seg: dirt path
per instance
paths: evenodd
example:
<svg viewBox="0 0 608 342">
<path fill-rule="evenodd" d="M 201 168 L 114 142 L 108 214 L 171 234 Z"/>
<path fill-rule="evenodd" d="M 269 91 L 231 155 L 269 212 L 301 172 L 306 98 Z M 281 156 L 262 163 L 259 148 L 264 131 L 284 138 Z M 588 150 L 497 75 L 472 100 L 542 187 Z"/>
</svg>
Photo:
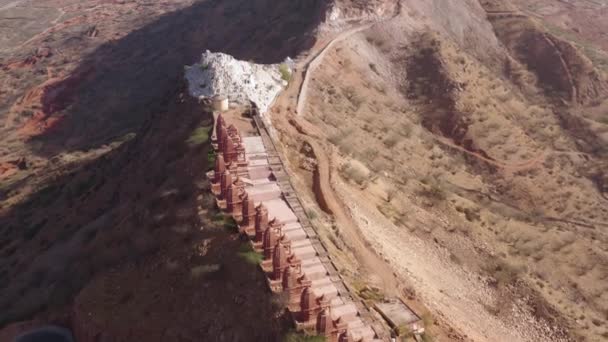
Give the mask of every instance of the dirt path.
<svg viewBox="0 0 608 342">
<path fill-rule="evenodd" d="M 315 127 L 298 117 L 303 113 L 306 103 L 308 86 L 314 70 L 321 64 L 327 52 L 337 43 L 355 34 L 372 26 L 377 23 L 366 23 L 350 29 L 341 33 L 329 40 L 319 41 L 311 50 L 308 56 L 299 62 L 288 87 L 276 100 L 273 109 L 272 121 L 276 129 L 287 136 L 298 137 L 310 145 L 317 160 L 317 175 L 316 179 L 318 192 L 315 196 L 324 198 L 324 204 L 332 215 L 345 243 L 354 254 L 367 276 L 386 293 L 395 296 L 400 294 L 399 282 L 395 276 L 394 272 L 386 262 L 378 256 L 365 239 L 350 215 L 336 195 L 332 183 L 331 174 L 333 170 L 331 154 L 327 152 L 320 139 L 322 135 Z"/>
<path fill-rule="evenodd" d="M 337 226 L 345 244 L 353 251 L 357 259 L 375 285 L 380 285 L 386 294 L 393 296 L 399 296 L 400 292 L 399 284 L 390 266 L 379 257 L 371 247 L 362 234 L 357 225 L 344 207 L 342 202 L 337 196 L 331 179 L 331 175 L 336 166 L 332 161 L 332 152 L 326 153 L 323 147 L 316 138 L 303 134 L 302 137 L 312 148 L 317 161 L 317 167 L 314 187 L 317 191 L 316 196 L 322 198 L 322 202 L 327 209 L 333 216 Z"/>
<path fill-rule="evenodd" d="M 337 43 L 355 34 L 370 27 L 377 23 L 369 23 L 358 26 L 343 32 L 334 38 L 317 53 L 309 55 L 302 63 L 304 66 L 304 74 L 299 91 L 296 109 L 297 115 L 302 115 L 307 99 L 308 87 L 311 76 L 321 63 L 327 52 Z"/>
<path fill-rule="evenodd" d="M 542 38 L 553 48 L 557 55 L 566 77 L 570 86 L 571 97 L 570 99 L 571 103 L 575 106 L 577 105 L 578 93 L 578 89 L 575 83 L 569 66 L 565 59 L 561 50 L 557 45 L 553 39 L 545 32 L 539 31 L 542 35 Z M 523 18 L 528 18 L 528 16 L 519 11 L 502 10 L 498 11 L 485 9 L 485 11 L 488 16 L 499 17 L 504 17 L 509 16 Z"/>
<path fill-rule="evenodd" d="M 470 151 L 465 148 L 454 143 L 445 138 L 434 136 L 433 139 L 445 145 L 458 150 L 477 159 L 481 160 L 489 164 L 497 167 L 511 173 L 526 170 L 537 166 L 543 162 L 549 153 L 545 151 L 542 152 L 535 157 L 523 162 L 517 163 L 506 163 L 502 162 L 492 159 L 486 157 L 478 153 Z"/>
<path fill-rule="evenodd" d="M 311 146 L 317 159 L 317 188 L 321 191 L 315 195 L 322 197 L 327 208 L 331 213 L 346 245 L 353 251 L 364 272 L 370 278 L 388 294 L 396 296 L 400 294 L 399 283 L 389 265 L 376 254 L 362 235 L 357 226 L 341 202 L 335 195 L 331 179 L 332 166 L 331 153 L 327 153 L 319 138 L 323 135 L 315 127 L 300 119 L 298 115 L 303 112 L 306 103 L 308 84 L 312 74 L 318 65 L 320 65 L 327 51 L 338 42 L 348 38 L 352 35 L 372 26 L 375 23 L 368 23 L 342 32 L 330 40 L 319 41 L 312 49 L 308 57 L 299 62 L 288 87 L 276 100 L 271 112 L 275 112 L 272 116 L 273 126 L 282 133 L 288 136 L 300 138 Z"/>
</svg>

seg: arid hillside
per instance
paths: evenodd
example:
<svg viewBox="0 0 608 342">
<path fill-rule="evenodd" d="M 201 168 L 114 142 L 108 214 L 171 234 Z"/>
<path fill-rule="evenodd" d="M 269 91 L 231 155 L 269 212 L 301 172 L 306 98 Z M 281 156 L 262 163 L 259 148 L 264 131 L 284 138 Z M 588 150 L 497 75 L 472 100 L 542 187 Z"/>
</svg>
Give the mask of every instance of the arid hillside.
<svg viewBox="0 0 608 342">
<path fill-rule="evenodd" d="M 461 338 L 479 341 L 603 341 L 608 335 L 608 202 L 606 166 L 608 161 L 608 85 L 602 63 L 570 35 L 558 34 L 520 2 L 463 0 L 459 1 L 402 1 L 399 15 L 363 27 L 332 45 L 309 77 L 308 93 L 302 105 L 276 107 L 272 117 L 302 191 L 319 204 L 317 212 L 333 214 L 327 201 L 338 200 L 358 227 L 335 227 L 324 213 L 318 220 L 327 226 L 327 240 L 340 253 L 362 255 L 357 246 L 343 243 L 352 232 L 362 232 L 370 250 L 381 256 L 406 284 L 401 290 L 428 307 L 438 324 L 446 323 L 460 333 Z M 382 273 L 370 274 L 356 257 L 352 277 L 376 285 Z M 602 44 L 593 34 L 585 35 L 580 18 L 567 23 L 600 51 Z M 590 4 L 575 0 L 567 6 L 580 16 Z M 563 2 L 539 1 L 545 4 Z"/>
<path fill-rule="evenodd" d="M 184 66 L 197 62 L 205 50 L 230 54 L 240 60 L 274 65 L 291 56 L 298 68 L 266 115 L 293 184 L 339 272 L 354 295 L 370 306 L 389 297 L 400 297 L 419 314 L 426 327 L 425 341 L 605 341 L 608 335 L 608 103 L 606 1 L 512 0 L 209 0 L 157 1 L 0 0 L 0 330 L 0 342 L 29 326 L 52 322 L 72 329 L 79 341 L 200 341 L 202 336 L 219 341 L 281 341 L 286 329 L 281 298 L 270 295 L 256 266 L 259 257 L 243 244 L 233 226 L 216 208 L 204 176 L 214 158 L 208 154 L 211 113 L 185 94 Z"/>
</svg>

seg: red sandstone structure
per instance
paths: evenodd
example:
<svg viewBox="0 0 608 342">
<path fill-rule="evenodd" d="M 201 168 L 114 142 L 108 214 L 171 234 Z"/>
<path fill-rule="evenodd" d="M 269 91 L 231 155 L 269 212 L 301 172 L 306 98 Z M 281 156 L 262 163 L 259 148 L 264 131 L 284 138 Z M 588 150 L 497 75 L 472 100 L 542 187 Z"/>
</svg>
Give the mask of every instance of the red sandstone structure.
<svg viewBox="0 0 608 342">
<path fill-rule="evenodd" d="M 260 266 L 267 277 L 268 285 L 273 292 L 286 292 L 288 296 L 287 308 L 292 315 L 297 328 L 317 332 L 331 342 L 346 341 L 378 341 L 378 335 L 368 322 L 362 320 L 361 311 L 351 299 L 338 275 L 331 275 L 328 256 L 320 256 L 318 244 L 312 240 L 287 200 L 288 194 L 282 192 L 270 165 L 264 142 L 260 136 L 242 137 L 235 125 L 229 125 L 220 113 L 216 118 L 213 140 L 215 144 L 217 155 L 215 168 L 207 175 L 212 184 L 211 190 L 216 197 L 218 206 L 237 221 L 240 232 L 249 236 L 253 249 L 263 254 L 264 258 Z"/>
</svg>

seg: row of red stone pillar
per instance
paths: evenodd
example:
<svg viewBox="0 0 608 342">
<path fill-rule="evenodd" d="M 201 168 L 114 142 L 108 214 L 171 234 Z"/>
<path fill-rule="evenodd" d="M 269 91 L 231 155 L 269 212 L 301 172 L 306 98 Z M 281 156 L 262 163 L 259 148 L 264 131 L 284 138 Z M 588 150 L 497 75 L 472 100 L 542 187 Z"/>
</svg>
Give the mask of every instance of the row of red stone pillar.
<svg viewBox="0 0 608 342">
<path fill-rule="evenodd" d="M 331 342 L 350 341 L 346 329 L 346 323 L 332 319 L 329 300 L 316 296 L 312 288 L 312 283 L 302 271 L 302 262 L 291 250 L 291 242 L 282 231 L 284 226 L 277 218 L 269 219 L 267 208 L 262 203 L 256 206 L 248 194 L 243 183 L 238 176 L 247 165 L 241 137 L 237 129 L 233 125 L 227 126 L 220 113 L 217 118 L 215 130 L 216 134 L 217 150 L 216 162 L 212 179 L 212 191 L 217 198 L 218 206 L 234 217 L 238 224 L 240 232 L 250 236 L 253 248 L 264 255 L 261 267 L 266 272 L 270 287 L 275 292 L 287 292 L 288 296 L 287 308 L 299 324 L 310 328 L 314 327 L 318 333 L 323 335 Z"/>
</svg>

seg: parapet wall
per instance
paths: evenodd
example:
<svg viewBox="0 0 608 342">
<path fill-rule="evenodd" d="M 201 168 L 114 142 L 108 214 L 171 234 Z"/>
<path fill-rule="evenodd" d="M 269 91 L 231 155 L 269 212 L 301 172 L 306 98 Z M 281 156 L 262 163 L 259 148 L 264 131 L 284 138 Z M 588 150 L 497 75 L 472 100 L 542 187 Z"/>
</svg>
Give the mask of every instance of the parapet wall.
<svg viewBox="0 0 608 342">
<path fill-rule="evenodd" d="M 240 232 L 249 237 L 252 248 L 264 256 L 260 266 L 267 278 L 269 288 L 276 293 L 286 293 L 288 309 L 297 328 L 315 332 L 326 337 L 327 341 L 380 341 L 384 336 L 384 330 L 379 322 L 375 321 L 369 310 L 359 302 L 355 300 L 340 276 L 329 255 L 306 216 L 305 211 L 290 182 L 281 160 L 254 106 L 253 116 L 259 135 L 243 137 L 235 126 L 223 118 L 221 114 L 215 114 L 216 121 L 213 139 L 217 154 L 215 169 L 207 175 L 212 183 L 211 190 L 216 197 L 218 206 L 237 221 Z"/>
</svg>

